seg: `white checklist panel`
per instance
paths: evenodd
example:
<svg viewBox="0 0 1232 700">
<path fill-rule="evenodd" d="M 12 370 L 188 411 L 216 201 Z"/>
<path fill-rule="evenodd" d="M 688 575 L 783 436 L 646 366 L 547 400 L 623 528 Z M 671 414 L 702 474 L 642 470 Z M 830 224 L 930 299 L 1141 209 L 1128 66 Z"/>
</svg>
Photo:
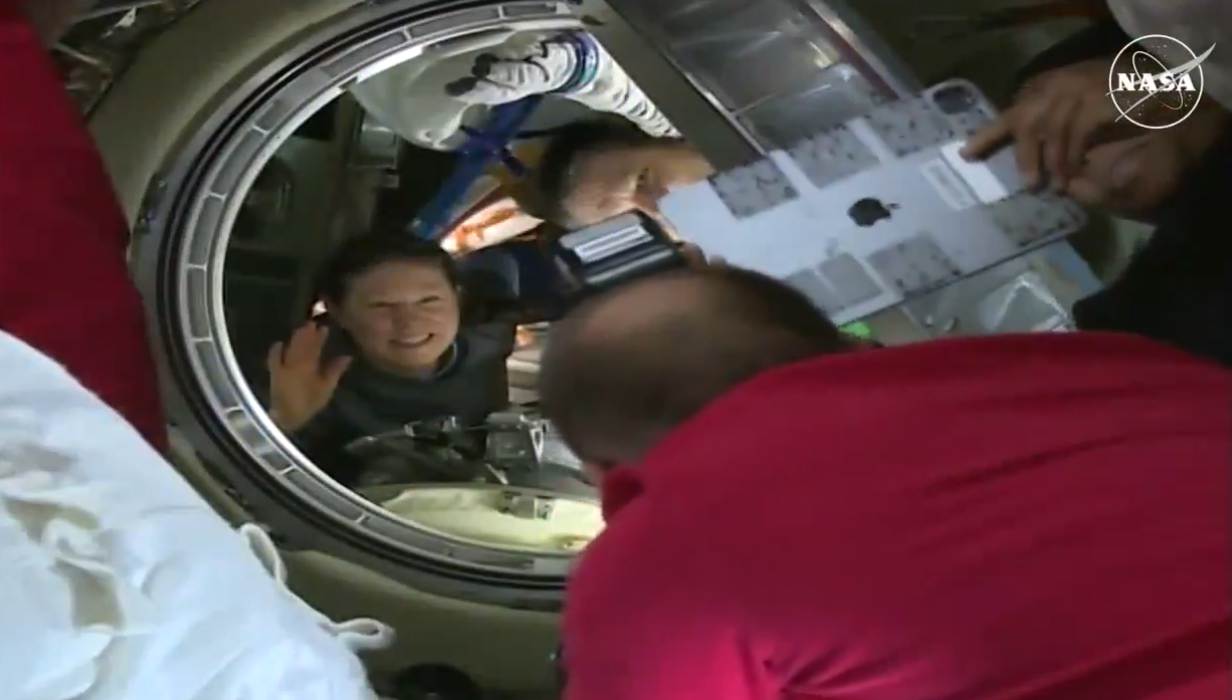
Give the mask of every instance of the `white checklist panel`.
<svg viewBox="0 0 1232 700">
<path fill-rule="evenodd" d="M 1081 207 L 1053 194 L 1023 192 L 1010 151 L 1002 152 L 985 163 L 967 163 L 957 154 L 967 135 L 991 118 L 992 110 L 971 84 L 952 80 L 927 91 L 921 97 L 887 105 L 754 164 L 716 175 L 703 183 L 673 190 L 659 206 L 682 237 L 696 243 L 709 255 L 783 279 L 805 293 L 837 323 L 851 322 L 971 275 L 1072 233 L 1086 224 Z M 945 89 L 953 99 L 956 89 L 968 91 L 962 110 L 942 110 L 934 96 Z"/>
</svg>

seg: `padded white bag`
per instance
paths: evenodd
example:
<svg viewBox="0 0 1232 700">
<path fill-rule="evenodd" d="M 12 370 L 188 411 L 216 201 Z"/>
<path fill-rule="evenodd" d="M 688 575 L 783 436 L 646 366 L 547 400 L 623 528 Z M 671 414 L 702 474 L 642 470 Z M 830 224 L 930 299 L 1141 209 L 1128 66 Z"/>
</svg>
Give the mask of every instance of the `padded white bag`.
<svg viewBox="0 0 1232 700">
<path fill-rule="evenodd" d="M 126 422 L 48 358 L 9 335 L 0 333 L 0 364 L 6 371 L 0 386 L 0 696 L 7 700 L 357 700 L 375 697 L 356 654 L 359 649 L 387 646 L 393 638 L 388 627 L 371 619 L 334 624 L 286 590 L 281 560 L 265 532 L 250 524 L 234 532 Z"/>
</svg>

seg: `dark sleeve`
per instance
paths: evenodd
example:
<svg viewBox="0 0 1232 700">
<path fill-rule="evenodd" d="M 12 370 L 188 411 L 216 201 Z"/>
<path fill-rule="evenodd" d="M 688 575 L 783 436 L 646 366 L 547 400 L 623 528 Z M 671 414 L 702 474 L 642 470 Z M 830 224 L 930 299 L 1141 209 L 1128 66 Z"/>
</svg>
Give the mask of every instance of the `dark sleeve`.
<svg viewBox="0 0 1232 700">
<path fill-rule="evenodd" d="M 100 157 L 33 28 L 23 18 L 15 0 L 0 0 L 0 93 L 4 96 L 0 114 L 0 209 L 3 213 L 0 235 L 0 327 L 63 364 L 74 377 L 123 416 L 160 450 L 166 447 L 165 421 L 157 386 L 157 376 L 146 333 L 142 300 L 129 278 L 126 255 L 128 229 Z"/>
<path fill-rule="evenodd" d="M 1105 57 L 1110 58 L 1116 54 L 1131 41 L 1131 37 L 1126 34 L 1115 20 L 1110 18 L 1096 22 L 1053 45 L 1035 56 L 1021 69 L 1015 78 L 1015 91 L 1031 79 L 1043 73 L 1078 63 Z"/>
<path fill-rule="evenodd" d="M 511 303 L 497 304 L 493 303 L 488 305 L 477 318 L 482 324 L 501 324 L 513 327 L 520 325 L 527 325 L 555 320 L 563 314 L 563 306 L 545 303 L 537 304 Z"/>
<path fill-rule="evenodd" d="M 1132 333 L 1155 339 L 1232 367 L 1232 234 L 1227 230 L 1229 214 L 1224 191 L 1232 176 L 1232 130 L 1228 130 L 1185 179 L 1159 220 L 1159 225 L 1143 249 L 1135 254 L 1125 272 L 1101 292 L 1075 304 L 1074 317 L 1081 329 Z"/>
<path fill-rule="evenodd" d="M 344 449 L 351 438 L 327 409 L 298 430 L 288 436 L 298 449 L 314 464 L 344 486 L 352 486 L 358 477 L 359 461 Z"/>
<path fill-rule="evenodd" d="M 509 323 L 493 322 L 476 327 L 473 331 L 474 336 L 487 346 L 486 353 L 490 353 L 491 361 L 495 368 L 490 377 L 492 383 L 489 393 L 490 399 L 483 411 L 485 416 L 495 411 L 501 410 L 509 405 L 510 377 L 507 359 L 511 356 L 516 347 L 516 325 Z"/>
<path fill-rule="evenodd" d="M 488 351 L 505 359 L 514 352 L 516 341 L 517 325 L 511 322 L 496 320 L 468 328 L 466 332 L 468 336 L 483 343 L 489 349 Z"/>
</svg>

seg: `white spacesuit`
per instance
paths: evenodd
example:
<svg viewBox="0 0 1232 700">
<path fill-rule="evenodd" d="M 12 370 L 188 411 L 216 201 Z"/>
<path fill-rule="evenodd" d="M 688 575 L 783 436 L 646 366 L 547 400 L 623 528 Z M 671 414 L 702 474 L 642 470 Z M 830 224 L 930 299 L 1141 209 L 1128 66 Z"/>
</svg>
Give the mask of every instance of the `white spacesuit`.
<svg viewBox="0 0 1232 700">
<path fill-rule="evenodd" d="M 570 121 L 594 111 L 621 115 L 653 136 L 678 136 L 678 132 L 597 42 L 579 42 L 563 36 L 520 36 L 509 40 L 484 38 L 456 43 L 435 61 L 411 60 L 372 76 L 350 90 L 359 103 L 381 123 L 415 145 L 444 150 L 458 146 L 464 138 L 459 132 L 459 126 L 481 126 L 487 106 L 506 104 L 533 95 L 550 95 L 548 99 L 573 102 L 580 107 L 572 111 L 554 104 L 552 110 L 560 121 Z M 577 86 L 568 86 L 587 50 L 594 50 L 595 68 Z M 535 127 L 552 126 L 539 123 Z"/>
</svg>

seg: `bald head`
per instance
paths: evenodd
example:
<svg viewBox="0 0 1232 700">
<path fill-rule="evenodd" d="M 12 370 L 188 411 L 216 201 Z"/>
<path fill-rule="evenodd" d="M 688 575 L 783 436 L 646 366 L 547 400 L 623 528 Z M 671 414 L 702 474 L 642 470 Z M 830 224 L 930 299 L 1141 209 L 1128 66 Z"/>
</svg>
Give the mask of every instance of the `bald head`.
<svg viewBox="0 0 1232 700">
<path fill-rule="evenodd" d="M 541 364 L 539 397 L 546 416 L 553 420 L 568 444 L 586 461 L 600 465 L 634 462 L 661 437 L 727 391 L 763 372 L 821 354 L 852 349 L 847 340 L 808 299 L 789 286 L 765 276 L 736 268 L 702 267 L 665 273 L 632 283 L 581 304 L 553 326 Z"/>
</svg>

